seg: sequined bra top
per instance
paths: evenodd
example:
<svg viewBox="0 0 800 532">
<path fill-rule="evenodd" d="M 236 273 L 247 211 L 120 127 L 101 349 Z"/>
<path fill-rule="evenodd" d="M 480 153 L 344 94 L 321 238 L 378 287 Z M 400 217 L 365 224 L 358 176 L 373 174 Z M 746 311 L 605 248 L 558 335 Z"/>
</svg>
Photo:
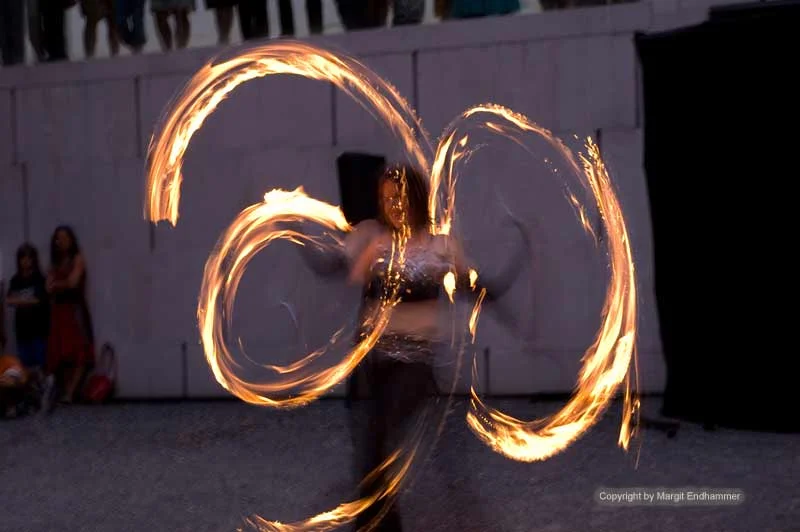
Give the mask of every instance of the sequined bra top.
<svg viewBox="0 0 800 532">
<path fill-rule="evenodd" d="M 436 299 L 440 296 L 442 284 L 444 277 L 451 267 L 446 258 L 426 248 L 409 246 L 406 250 L 404 263 L 401 269 L 397 263 L 392 268 L 395 275 L 399 274 L 399 284 L 398 295 L 403 302 L 415 302 Z M 389 264 L 390 252 L 386 251 L 372 267 L 369 282 L 365 289 L 365 297 L 369 299 L 379 299 L 386 294 L 387 286 L 386 276 Z"/>
</svg>

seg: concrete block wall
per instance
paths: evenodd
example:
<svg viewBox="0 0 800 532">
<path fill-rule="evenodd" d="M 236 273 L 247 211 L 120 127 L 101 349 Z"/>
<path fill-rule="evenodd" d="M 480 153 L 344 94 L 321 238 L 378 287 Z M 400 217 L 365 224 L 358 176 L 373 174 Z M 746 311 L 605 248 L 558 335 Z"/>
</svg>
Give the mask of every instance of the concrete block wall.
<svg viewBox="0 0 800 532">
<path fill-rule="evenodd" d="M 110 341 L 116 346 L 120 360 L 119 393 L 125 397 L 202 397 L 227 395 L 210 374 L 199 341 L 195 311 L 204 264 L 218 237 L 243 207 L 258 202 L 268 189 L 303 186 L 309 194 L 332 203 L 340 203 L 335 161 L 343 151 L 359 150 L 399 157 L 401 151 L 394 139 L 363 110 L 326 83 L 276 76 L 245 84 L 220 106 L 193 140 L 185 159 L 181 217 L 176 228 L 163 223 L 154 228 L 143 219 L 144 155 L 154 127 L 170 97 L 217 50 L 207 49 L 100 61 L 0 70 L 0 245 L 5 273 L 12 271 L 14 250 L 26 237 L 38 246 L 46 265 L 50 233 L 60 222 L 75 226 L 89 264 L 91 302 L 99 343 Z M 664 374 L 653 291 L 650 224 L 642 159 L 642 132 L 638 112 L 637 65 L 632 34 L 658 23 L 651 4 L 641 3 L 526 16 L 491 19 L 321 37 L 313 41 L 355 54 L 400 90 L 419 113 L 434 142 L 447 123 L 471 105 L 492 101 L 523 113 L 579 146 L 572 136 L 597 138 L 625 208 L 639 273 L 640 325 L 640 377 L 644 391 L 662 391 Z M 471 255 L 489 270 L 510 257 L 517 238 L 504 224 L 498 195 L 530 226 L 535 242 L 529 266 L 504 306 L 522 318 L 522 331 L 513 333 L 489 309 L 483 314 L 476 349 L 491 348 L 488 384 L 493 395 L 570 391 L 575 384 L 581 356 L 598 329 L 606 282 L 605 265 L 564 198 L 561 178 L 541 162 L 550 149 L 539 139 L 536 160 L 496 139 L 472 161 L 459 188 L 459 230 Z M 313 277 L 289 244 L 279 243 L 256 256 L 242 281 L 235 311 L 233 338 L 240 338 L 248 354 L 259 362 L 282 363 L 297 357 L 303 344 L 320 345 L 331 333 L 353 321 L 357 296 L 352 289 Z M 459 390 L 469 389 L 467 364 Z M 488 379 L 480 358 L 481 387 Z M 255 378 L 262 374 L 251 368 L 243 376 Z"/>
</svg>

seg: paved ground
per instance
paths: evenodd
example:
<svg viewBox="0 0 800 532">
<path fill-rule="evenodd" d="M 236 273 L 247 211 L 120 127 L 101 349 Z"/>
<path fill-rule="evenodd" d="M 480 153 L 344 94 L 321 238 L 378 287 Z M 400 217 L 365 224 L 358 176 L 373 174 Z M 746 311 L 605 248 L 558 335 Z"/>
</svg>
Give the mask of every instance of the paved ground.
<svg viewBox="0 0 800 532">
<path fill-rule="evenodd" d="M 0 422 L 0 529 L 4 532 L 124 532 L 233 531 L 242 526 L 244 517 L 256 513 L 287 522 L 330 507 L 350 494 L 350 441 L 343 402 L 330 400 L 294 412 L 276 412 L 233 402 L 142 404 L 63 408 L 49 417 Z M 543 463 L 519 464 L 500 457 L 478 442 L 463 424 L 463 402 L 447 428 L 440 452 L 402 501 L 408 531 L 595 532 L 788 532 L 800 530 L 800 436 L 728 431 L 707 432 L 687 424 L 672 441 L 660 433 L 646 431 L 639 452 L 625 453 L 616 446 L 618 410 L 613 408 L 596 428 L 564 453 Z M 601 486 L 616 487 L 700 486 L 743 489 L 747 500 L 741 506 L 691 507 L 609 507 L 596 504 L 593 493 Z M 531 417 L 551 411 L 558 405 L 516 401 L 495 402 L 515 415 Z"/>
</svg>

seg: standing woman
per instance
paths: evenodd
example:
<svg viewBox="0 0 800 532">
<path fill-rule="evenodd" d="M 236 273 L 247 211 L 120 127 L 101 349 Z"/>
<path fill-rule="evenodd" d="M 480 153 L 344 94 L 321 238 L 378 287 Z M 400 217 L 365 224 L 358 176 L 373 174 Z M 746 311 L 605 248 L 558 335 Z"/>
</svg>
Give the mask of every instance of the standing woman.
<svg viewBox="0 0 800 532">
<path fill-rule="evenodd" d="M 86 372 L 94 363 L 94 338 L 91 318 L 86 298 L 86 265 L 73 230 L 67 226 L 60 226 L 55 230 L 51 242 L 51 269 L 47 278 L 47 291 L 51 298 L 51 325 L 48 343 L 48 375 L 54 375 L 63 392 L 60 401 L 67 404 L 73 402 L 77 390 Z"/>
<path fill-rule="evenodd" d="M 444 294 L 443 279 L 453 268 L 460 283 L 459 293 L 468 290 L 469 268 L 458 241 L 448 236 L 431 234 L 430 228 L 432 219 L 428 206 L 429 190 L 428 180 L 424 174 L 410 166 L 396 166 L 388 169 L 379 180 L 378 219 L 361 222 L 344 239 L 344 253 L 318 253 L 314 246 L 303 246 L 302 252 L 308 264 L 318 273 L 328 275 L 338 273 L 346 275 L 350 282 L 362 287 L 361 317 L 370 315 L 395 281 L 400 301 L 392 309 L 388 324 L 372 350 L 353 374 L 348 395 L 369 397 L 365 430 L 360 429 L 355 421 L 352 426 L 358 464 L 357 475 L 366 480 L 361 484 L 362 497 L 371 496 L 390 481 L 389 472 L 380 467 L 392 454 L 419 418 L 427 412 L 434 420 L 444 403 L 433 399 L 439 392 L 436 367 L 452 364 L 445 349 L 451 333 L 441 301 Z M 393 500 L 378 501 L 357 517 L 356 528 L 385 532 L 401 532 L 402 526 L 400 516 Z M 503 294 L 517 278 L 529 249 L 527 235 L 521 230 L 526 245 L 520 247 L 508 270 L 493 280 L 482 279 L 481 287 L 487 289 L 487 298 L 495 299 Z M 399 272 L 391 271 L 393 241 L 398 238 L 405 240 L 404 262 Z M 512 219 L 520 230 L 522 225 Z"/>
</svg>

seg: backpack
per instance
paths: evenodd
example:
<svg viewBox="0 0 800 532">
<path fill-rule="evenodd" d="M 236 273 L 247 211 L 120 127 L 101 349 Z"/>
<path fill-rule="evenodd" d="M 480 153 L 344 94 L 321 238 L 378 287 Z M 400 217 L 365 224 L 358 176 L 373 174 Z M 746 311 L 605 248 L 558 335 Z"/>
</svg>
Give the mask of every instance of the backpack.
<svg viewBox="0 0 800 532">
<path fill-rule="evenodd" d="M 84 398 L 86 402 L 97 404 L 101 404 L 109 400 L 114 391 L 117 371 L 117 363 L 115 351 L 111 344 L 105 343 L 102 347 L 99 359 L 94 371 L 88 379 L 84 388 Z"/>
</svg>

